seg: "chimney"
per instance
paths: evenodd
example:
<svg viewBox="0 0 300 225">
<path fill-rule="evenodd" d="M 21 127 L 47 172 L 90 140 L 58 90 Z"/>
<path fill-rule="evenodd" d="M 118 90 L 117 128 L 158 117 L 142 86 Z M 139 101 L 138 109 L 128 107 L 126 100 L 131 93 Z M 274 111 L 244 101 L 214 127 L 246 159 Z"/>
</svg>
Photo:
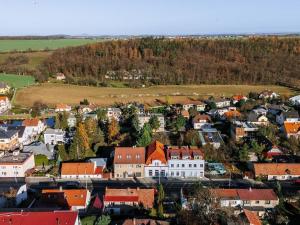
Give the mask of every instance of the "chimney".
<svg viewBox="0 0 300 225">
<path fill-rule="evenodd" d="M 63 190 L 62 186 L 59 186 L 59 190 L 62 191 L 63 191 Z"/>
<path fill-rule="evenodd" d="M 250 191 L 252 191 L 252 187 L 250 185 L 249 190 Z"/>
</svg>

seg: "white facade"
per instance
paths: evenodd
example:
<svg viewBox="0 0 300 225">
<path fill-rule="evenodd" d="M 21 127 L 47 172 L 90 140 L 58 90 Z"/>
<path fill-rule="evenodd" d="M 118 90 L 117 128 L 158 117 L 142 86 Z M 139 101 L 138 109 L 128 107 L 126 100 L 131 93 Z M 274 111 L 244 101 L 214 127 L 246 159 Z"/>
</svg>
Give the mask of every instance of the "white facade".
<svg viewBox="0 0 300 225">
<path fill-rule="evenodd" d="M 147 165 L 145 165 L 145 177 L 164 177 L 168 176 L 168 171 L 169 169 L 168 164 L 165 164 L 163 163 L 159 160 L 153 160 L 151 164 Z"/>
<path fill-rule="evenodd" d="M 223 207 L 234 207 L 241 206 L 243 205 L 243 201 L 239 199 L 220 199 L 220 206 Z"/>
<path fill-rule="evenodd" d="M 143 129 L 143 127 L 145 123 L 149 123 L 149 119 L 150 120 L 152 116 L 157 116 L 158 120 L 160 124 L 160 127 L 155 131 L 158 132 L 164 132 L 165 130 L 165 120 L 163 115 L 161 114 L 142 114 L 138 115 L 139 126 L 141 130 L 142 127 Z"/>
<path fill-rule="evenodd" d="M 65 131 L 64 131 L 60 129 L 47 129 L 44 134 L 44 140 L 45 144 L 55 145 L 59 143 L 64 143 Z"/>
<path fill-rule="evenodd" d="M 291 97 L 289 100 L 292 104 L 297 106 L 300 105 L 300 95 L 296 95 L 298 96 Z"/>
<path fill-rule="evenodd" d="M 122 113 L 120 109 L 118 108 L 107 108 L 107 117 L 109 121 L 113 118 L 118 121 L 120 120 Z"/>
<path fill-rule="evenodd" d="M 193 122 L 193 125 L 194 129 L 200 129 L 211 128 L 211 123 L 210 123 L 206 120 L 198 120 L 197 122 Z"/>
<path fill-rule="evenodd" d="M 168 162 L 169 169 L 168 167 L 169 174 L 169 177 L 183 177 L 181 178 L 190 177 L 200 177 L 200 178 L 204 177 L 204 160 L 198 159 L 169 159 Z"/>
<path fill-rule="evenodd" d="M 25 124 L 26 128 L 25 126 L 25 131 L 23 132 L 25 132 L 30 136 L 32 137 L 33 136 L 37 135 L 41 133 L 45 130 L 46 127 L 44 123 L 40 120 L 39 120 L 37 125 L 33 125 L 27 126 Z"/>
<path fill-rule="evenodd" d="M 217 108 L 220 108 L 229 107 L 231 103 L 230 100 L 222 100 L 220 101 L 216 101 L 215 103 Z"/>
<path fill-rule="evenodd" d="M 8 98 L 6 97 L 0 97 L 0 113 L 6 112 L 7 110 L 11 109 L 11 104 Z"/>
<path fill-rule="evenodd" d="M 8 153 L 0 157 L 0 177 L 25 177 L 25 173 L 29 170 L 35 168 L 34 155 L 30 153 L 19 153 L 18 155 L 15 153 Z"/>
</svg>

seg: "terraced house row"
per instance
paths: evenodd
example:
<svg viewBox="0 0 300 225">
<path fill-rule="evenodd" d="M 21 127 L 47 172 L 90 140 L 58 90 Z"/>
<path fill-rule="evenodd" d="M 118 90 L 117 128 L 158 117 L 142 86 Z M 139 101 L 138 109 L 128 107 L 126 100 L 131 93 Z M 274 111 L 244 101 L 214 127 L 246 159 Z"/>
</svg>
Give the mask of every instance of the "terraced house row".
<svg viewBox="0 0 300 225">
<path fill-rule="evenodd" d="M 142 147 L 119 147 L 115 148 L 114 157 L 114 177 L 119 178 L 138 177 L 136 178 L 151 177 L 200 177 L 198 178 L 204 177 L 204 155 L 201 149 L 198 148 L 165 146 L 158 141 L 155 141 L 146 148 Z"/>
</svg>

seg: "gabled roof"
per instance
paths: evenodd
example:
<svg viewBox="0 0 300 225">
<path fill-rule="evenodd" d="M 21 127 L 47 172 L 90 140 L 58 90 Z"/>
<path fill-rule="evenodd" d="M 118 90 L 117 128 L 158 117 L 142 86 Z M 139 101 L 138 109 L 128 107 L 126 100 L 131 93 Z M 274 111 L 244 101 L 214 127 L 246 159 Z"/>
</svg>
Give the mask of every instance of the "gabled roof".
<svg viewBox="0 0 300 225">
<path fill-rule="evenodd" d="M 72 106 L 70 106 L 66 104 L 60 103 L 56 105 L 56 109 L 68 109 Z"/>
<path fill-rule="evenodd" d="M 40 120 L 37 118 L 33 118 L 31 119 L 27 119 L 23 120 L 22 125 L 25 126 L 38 126 L 38 124 Z"/>
<path fill-rule="evenodd" d="M 7 96 L 0 96 L 0 101 L 7 101 L 8 100 Z"/>
<path fill-rule="evenodd" d="M 247 219 L 250 225 L 262 225 L 262 224 L 257 214 L 256 213 L 246 209 L 244 209 L 244 212 Z"/>
<path fill-rule="evenodd" d="M 210 191 L 213 196 L 217 198 L 226 199 L 237 199 L 239 198 L 238 194 L 237 189 L 211 189 Z"/>
<path fill-rule="evenodd" d="M 147 153 L 146 165 L 147 165 L 151 164 L 153 160 L 159 160 L 163 163 L 166 164 L 167 162 L 165 153 L 164 149 L 164 145 L 158 141 L 154 141 L 148 146 Z"/>
<path fill-rule="evenodd" d="M 86 175 L 91 175 L 95 174 L 95 164 L 91 162 L 84 162 L 80 163 L 76 162 L 70 162 L 66 163 L 62 163 L 61 171 L 61 175 L 83 175 L 88 174 Z"/>
<path fill-rule="evenodd" d="M 247 97 L 243 95 L 235 95 L 231 97 L 233 98 L 231 99 L 238 101 L 242 100 L 243 99 L 247 99 Z"/>
<path fill-rule="evenodd" d="M 235 110 L 230 110 L 226 112 L 225 111 L 224 116 L 228 119 L 237 117 L 241 117 L 241 113 L 239 111 Z"/>
<path fill-rule="evenodd" d="M 300 130 L 300 122 L 289 122 L 285 121 L 284 124 L 284 128 L 286 133 L 289 134 L 297 134 Z"/>
<path fill-rule="evenodd" d="M 9 139 L 18 133 L 18 130 L 12 130 L 7 128 L 9 127 L 0 127 L 0 139 Z"/>
<path fill-rule="evenodd" d="M 193 119 L 193 123 L 198 123 L 200 121 L 204 120 L 208 122 L 211 122 L 211 116 L 210 116 L 206 114 L 197 114 Z"/>
<path fill-rule="evenodd" d="M 115 148 L 114 159 L 114 163 L 117 164 L 144 164 L 145 162 L 145 148 L 143 147 L 117 147 Z"/>
<path fill-rule="evenodd" d="M 243 200 L 278 200 L 278 198 L 274 191 L 271 189 L 237 189 L 238 194 L 240 199 Z"/>
<path fill-rule="evenodd" d="M 104 201 L 114 201 L 118 202 L 122 200 L 124 201 L 128 201 L 132 202 L 132 201 L 141 203 L 145 206 L 143 207 L 151 208 L 153 207 L 154 201 L 154 190 L 153 188 L 149 189 L 133 188 L 128 188 L 118 189 L 110 188 L 106 188 L 104 197 Z"/>
<path fill-rule="evenodd" d="M 299 175 L 300 177 L 300 163 L 254 163 L 254 169 L 256 176 L 267 175 Z"/>
<path fill-rule="evenodd" d="M 0 224 L 3 225 L 55 225 L 58 223 L 62 225 L 73 225 L 77 222 L 78 216 L 78 212 L 72 211 L 53 211 L 49 212 L 0 212 Z"/>
<path fill-rule="evenodd" d="M 185 156 L 189 156 L 192 160 L 194 157 L 195 156 L 202 156 L 202 158 L 204 158 L 204 154 L 202 150 L 197 148 L 191 149 L 190 149 L 186 147 L 178 147 L 174 146 L 176 147 L 169 147 L 167 150 L 167 158 L 170 159 L 171 159 L 172 156 L 178 156 L 180 160 L 181 159 Z"/>
<path fill-rule="evenodd" d="M 54 189 L 44 189 L 46 190 L 42 190 L 42 194 L 49 198 L 51 198 L 51 197 L 57 201 L 58 201 L 57 197 L 63 197 L 66 201 L 69 207 L 76 206 L 86 206 L 87 198 L 88 194 L 87 196 L 88 191 L 85 189 L 68 189 L 64 190 Z M 61 195 L 62 193 L 63 195 L 63 196 Z"/>
</svg>

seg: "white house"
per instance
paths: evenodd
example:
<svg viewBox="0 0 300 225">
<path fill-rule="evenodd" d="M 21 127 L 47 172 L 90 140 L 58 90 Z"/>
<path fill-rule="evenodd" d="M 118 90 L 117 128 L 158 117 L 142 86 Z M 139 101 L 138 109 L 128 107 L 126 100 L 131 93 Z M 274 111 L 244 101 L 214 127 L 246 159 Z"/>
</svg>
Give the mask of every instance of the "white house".
<svg viewBox="0 0 300 225">
<path fill-rule="evenodd" d="M 176 148 L 171 147 L 167 149 L 168 169 L 168 176 L 171 177 L 183 177 L 181 178 L 190 177 L 195 177 L 200 178 L 204 177 L 204 155 L 201 149 L 190 149 L 187 147 Z"/>
<path fill-rule="evenodd" d="M 72 128 L 76 127 L 77 120 L 75 116 L 72 114 L 70 114 L 67 120 L 68 126 L 68 127 Z"/>
<path fill-rule="evenodd" d="M 166 156 L 164 146 L 163 144 L 157 141 L 155 141 L 149 145 L 147 150 L 145 168 L 145 177 L 164 177 L 168 176 L 168 165 Z"/>
<path fill-rule="evenodd" d="M 300 95 L 296 95 L 298 96 L 291 97 L 289 100 L 292 104 L 296 106 L 300 105 Z"/>
<path fill-rule="evenodd" d="M 46 124 L 37 118 L 32 118 L 34 119 L 25 119 L 22 123 L 23 126 L 25 126 L 25 132 L 32 138 L 33 138 L 43 132 L 46 128 Z"/>
<path fill-rule="evenodd" d="M 300 178 L 300 163 L 255 163 L 254 166 L 255 177 L 264 177 L 268 179 L 266 180 L 291 180 Z"/>
<path fill-rule="evenodd" d="M 113 118 L 118 121 L 120 121 L 122 113 L 121 109 L 117 108 L 107 108 L 107 117 L 109 121 Z"/>
<path fill-rule="evenodd" d="M 212 123 L 211 117 L 209 115 L 203 114 L 199 114 L 195 116 L 192 121 L 193 127 L 195 129 L 210 128 L 212 124 L 211 121 Z"/>
<path fill-rule="evenodd" d="M 64 143 L 66 141 L 64 140 L 66 132 L 60 129 L 53 129 L 49 128 L 45 130 L 44 135 L 44 142 L 45 144 L 56 145 L 60 143 Z"/>
<path fill-rule="evenodd" d="M 151 118 L 151 117 L 156 116 L 158 119 L 160 125 L 158 129 L 157 128 L 156 132 L 164 132 L 165 130 L 165 120 L 163 114 L 139 114 L 138 117 L 139 124 L 140 130 L 144 125 L 144 124 L 149 122 Z"/>
<path fill-rule="evenodd" d="M 266 90 L 264 91 L 259 94 L 259 98 L 262 99 L 275 99 L 279 97 L 279 96 L 278 94 L 274 92 L 269 90 Z"/>
<path fill-rule="evenodd" d="M 7 153 L 1 152 L 0 153 L 0 177 L 25 177 L 27 172 L 35 167 L 34 156 L 32 153 L 24 153 L 17 151 L 12 152 L 14 153 L 5 152 Z"/>
<path fill-rule="evenodd" d="M 11 110 L 11 104 L 8 98 L 9 97 L 4 96 L 0 96 L 0 113 L 2 113 L 8 111 L 10 108 Z"/>
<path fill-rule="evenodd" d="M 228 107 L 231 105 L 231 101 L 228 99 L 218 99 L 220 100 L 216 100 L 215 103 L 217 108 L 221 108 Z"/>
</svg>

